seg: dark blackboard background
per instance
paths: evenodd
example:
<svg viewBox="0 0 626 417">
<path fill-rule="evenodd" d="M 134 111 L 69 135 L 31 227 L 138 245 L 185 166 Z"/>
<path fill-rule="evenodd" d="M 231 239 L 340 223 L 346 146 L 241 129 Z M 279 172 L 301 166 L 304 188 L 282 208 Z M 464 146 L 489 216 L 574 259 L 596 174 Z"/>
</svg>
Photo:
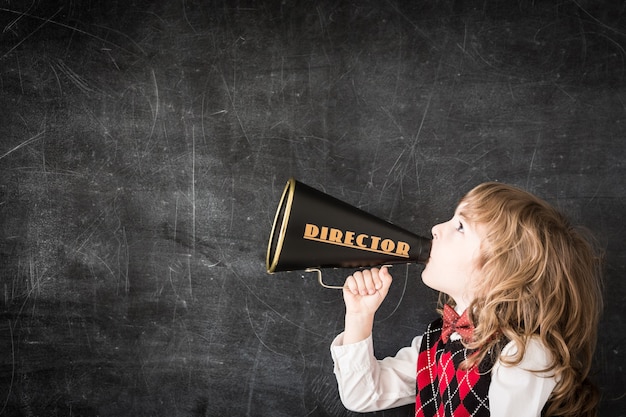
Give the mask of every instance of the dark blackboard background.
<svg viewBox="0 0 626 417">
<path fill-rule="evenodd" d="M 459 196 L 481 181 L 496 180 L 521 185 L 553 203 L 595 232 L 606 251 L 606 311 L 593 373 L 602 390 L 601 416 L 626 416 L 624 286 L 624 237 L 626 130 L 626 10 L 620 1 L 351 1 L 105 1 L 2 1 L 0 11 L 0 214 L 1 225 L 0 416 L 350 416 L 339 402 L 327 345 L 342 328 L 343 306 L 340 292 L 320 288 L 312 276 L 299 272 L 266 275 L 264 261 L 267 238 L 283 185 L 289 175 L 416 233 L 428 235 L 432 225 L 449 217 Z M 377 319 L 375 343 L 379 356 L 394 354 L 433 318 L 436 295 L 421 284 L 418 265 L 394 267 L 395 284 Z M 411 406 L 375 415 L 410 416 Z M 329 271 L 327 280 L 341 282 L 347 271 Z"/>
</svg>

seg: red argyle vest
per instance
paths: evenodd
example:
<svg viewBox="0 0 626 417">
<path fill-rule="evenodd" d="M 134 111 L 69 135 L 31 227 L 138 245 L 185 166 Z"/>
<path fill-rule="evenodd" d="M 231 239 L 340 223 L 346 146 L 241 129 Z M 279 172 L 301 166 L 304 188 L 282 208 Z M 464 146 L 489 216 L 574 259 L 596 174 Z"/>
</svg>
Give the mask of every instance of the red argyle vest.
<svg viewBox="0 0 626 417">
<path fill-rule="evenodd" d="M 490 416 L 488 393 L 491 380 L 491 368 L 493 360 L 488 357 L 477 367 L 466 370 L 461 369 L 460 364 L 473 353 L 465 348 L 460 341 L 449 340 L 446 344 L 441 339 L 441 332 L 443 320 L 440 318 L 429 325 L 428 329 L 422 339 L 417 362 L 417 374 L 416 417 L 479 417 Z"/>
</svg>

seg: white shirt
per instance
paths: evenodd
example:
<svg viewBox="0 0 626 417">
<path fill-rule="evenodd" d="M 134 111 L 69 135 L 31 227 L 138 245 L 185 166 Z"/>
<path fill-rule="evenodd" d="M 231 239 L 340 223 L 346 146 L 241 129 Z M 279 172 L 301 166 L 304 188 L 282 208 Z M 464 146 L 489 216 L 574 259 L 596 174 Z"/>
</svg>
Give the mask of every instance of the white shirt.
<svg viewBox="0 0 626 417">
<path fill-rule="evenodd" d="M 353 344 L 343 345 L 343 333 L 335 338 L 331 345 L 331 353 L 334 363 L 334 371 L 338 384 L 341 401 L 347 409 L 359 412 L 376 411 L 400 406 L 415 402 L 416 392 L 416 377 L 417 359 L 422 336 L 415 337 L 412 341 L 411 346 L 400 349 L 395 356 L 377 360 L 374 355 L 372 337 Z M 550 354 L 537 339 L 531 339 L 521 363 L 513 367 L 504 365 L 498 360 L 492 369 L 489 396 L 490 415 L 494 417 L 539 417 L 542 409 L 556 384 L 556 379 L 552 374 L 530 372 L 547 368 L 550 363 Z M 513 342 L 509 342 L 502 351 L 503 356 L 513 355 L 518 350 Z"/>
</svg>

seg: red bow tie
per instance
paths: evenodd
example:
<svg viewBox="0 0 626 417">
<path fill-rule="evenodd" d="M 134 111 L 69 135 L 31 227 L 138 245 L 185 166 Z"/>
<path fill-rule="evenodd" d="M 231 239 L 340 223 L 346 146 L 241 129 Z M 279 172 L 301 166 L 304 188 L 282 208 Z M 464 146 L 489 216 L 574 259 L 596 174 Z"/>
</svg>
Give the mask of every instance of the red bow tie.
<svg viewBox="0 0 626 417">
<path fill-rule="evenodd" d="M 448 342 L 450 335 L 456 332 L 460 335 L 463 340 L 471 340 L 474 328 L 469 318 L 468 312 L 466 309 L 460 317 L 457 312 L 453 308 L 445 304 L 443 312 L 443 326 L 441 336 L 444 343 Z"/>
</svg>

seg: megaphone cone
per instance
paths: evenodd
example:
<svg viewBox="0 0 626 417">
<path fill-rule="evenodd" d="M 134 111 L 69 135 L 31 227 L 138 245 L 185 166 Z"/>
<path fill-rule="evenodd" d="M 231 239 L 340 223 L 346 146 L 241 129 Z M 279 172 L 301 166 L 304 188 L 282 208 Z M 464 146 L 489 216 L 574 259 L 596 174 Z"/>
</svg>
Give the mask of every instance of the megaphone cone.
<svg viewBox="0 0 626 417">
<path fill-rule="evenodd" d="M 277 209 L 269 239 L 266 260 L 266 266 L 269 273 L 298 270 L 317 270 L 322 284 L 320 268 L 351 268 L 404 263 L 426 263 L 430 254 L 431 240 L 417 235 L 313 188 L 290 177 L 287 182 Z"/>
</svg>

